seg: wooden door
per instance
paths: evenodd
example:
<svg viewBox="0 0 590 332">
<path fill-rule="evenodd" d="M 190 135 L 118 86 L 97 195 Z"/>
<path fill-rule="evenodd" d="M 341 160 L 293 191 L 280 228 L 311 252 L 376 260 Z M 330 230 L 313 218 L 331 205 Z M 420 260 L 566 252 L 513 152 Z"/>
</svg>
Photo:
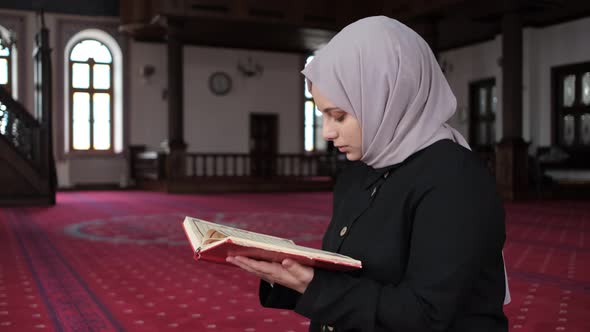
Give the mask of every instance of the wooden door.
<svg viewBox="0 0 590 332">
<path fill-rule="evenodd" d="M 278 115 L 274 114 L 250 114 L 250 145 L 251 175 L 261 177 L 269 177 L 276 174 L 276 159 L 278 143 Z"/>
</svg>

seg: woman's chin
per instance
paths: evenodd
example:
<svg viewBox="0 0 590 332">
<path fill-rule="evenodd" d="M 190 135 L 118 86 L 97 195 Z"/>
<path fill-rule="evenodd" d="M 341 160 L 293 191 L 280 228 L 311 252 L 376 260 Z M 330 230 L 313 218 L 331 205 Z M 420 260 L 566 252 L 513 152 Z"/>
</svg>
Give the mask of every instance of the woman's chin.
<svg viewBox="0 0 590 332">
<path fill-rule="evenodd" d="M 356 161 L 360 160 L 360 155 L 356 153 L 352 152 L 346 152 L 346 156 L 347 160 L 352 161 Z"/>
</svg>

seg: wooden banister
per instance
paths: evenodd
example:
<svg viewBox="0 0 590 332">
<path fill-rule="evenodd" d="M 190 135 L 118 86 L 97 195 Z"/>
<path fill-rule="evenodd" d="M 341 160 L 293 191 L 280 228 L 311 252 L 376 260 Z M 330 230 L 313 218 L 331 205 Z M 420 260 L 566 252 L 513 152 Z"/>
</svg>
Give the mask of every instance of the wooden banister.
<svg viewBox="0 0 590 332">
<path fill-rule="evenodd" d="M 41 125 L 21 104 L 13 99 L 9 92 L 0 86 L 0 136 L 7 140 L 23 158 L 30 162 L 33 166 L 39 170 L 42 168 L 41 153 L 40 148 L 41 144 Z"/>
<path fill-rule="evenodd" d="M 162 152 L 145 151 L 141 149 L 134 149 L 131 159 L 132 176 L 137 179 L 195 178 L 236 177 L 258 177 L 262 178 L 275 177 L 294 177 L 333 176 L 336 171 L 336 161 L 335 156 L 327 154 L 314 155 L 298 154 L 281 154 L 255 157 L 245 153 L 186 153 L 186 174 L 165 174 L 166 155 Z"/>
</svg>

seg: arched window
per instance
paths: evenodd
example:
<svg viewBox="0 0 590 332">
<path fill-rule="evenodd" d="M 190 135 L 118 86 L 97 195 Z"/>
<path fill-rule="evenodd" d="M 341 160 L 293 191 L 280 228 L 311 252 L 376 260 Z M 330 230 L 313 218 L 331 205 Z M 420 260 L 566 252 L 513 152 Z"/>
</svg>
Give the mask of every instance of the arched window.
<svg viewBox="0 0 590 332">
<path fill-rule="evenodd" d="M 305 80 L 304 95 L 305 100 L 304 109 L 304 147 L 306 152 L 324 152 L 327 148 L 327 142 L 323 139 L 322 132 L 322 114 L 317 108 L 308 89 L 307 80 Z M 315 57 L 312 55 L 307 57 L 306 61 L 306 65 Z"/>
<path fill-rule="evenodd" d="M 14 79 L 13 74 L 13 53 L 12 45 L 7 45 L 10 41 L 10 35 L 7 29 L 1 26 L 0 27 L 0 34 L 3 38 L 0 38 L 0 86 L 12 93 L 12 88 Z"/>
<path fill-rule="evenodd" d="M 70 122 L 70 149 L 76 151 L 113 151 L 114 129 L 113 58 L 112 53 L 106 45 L 97 40 L 86 39 L 77 43 L 71 50 L 69 57 L 69 85 L 70 112 L 69 116 Z"/>
</svg>

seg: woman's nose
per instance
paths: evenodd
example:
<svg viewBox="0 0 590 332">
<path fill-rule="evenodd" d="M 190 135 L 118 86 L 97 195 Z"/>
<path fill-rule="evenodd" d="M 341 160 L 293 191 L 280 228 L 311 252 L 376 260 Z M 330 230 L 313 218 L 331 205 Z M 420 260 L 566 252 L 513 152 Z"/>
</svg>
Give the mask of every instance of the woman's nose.
<svg viewBox="0 0 590 332">
<path fill-rule="evenodd" d="M 337 132 L 334 128 L 334 127 L 329 124 L 328 121 L 324 121 L 322 125 L 322 133 L 324 140 L 331 141 L 329 140 L 334 140 L 337 136 Z"/>
</svg>

